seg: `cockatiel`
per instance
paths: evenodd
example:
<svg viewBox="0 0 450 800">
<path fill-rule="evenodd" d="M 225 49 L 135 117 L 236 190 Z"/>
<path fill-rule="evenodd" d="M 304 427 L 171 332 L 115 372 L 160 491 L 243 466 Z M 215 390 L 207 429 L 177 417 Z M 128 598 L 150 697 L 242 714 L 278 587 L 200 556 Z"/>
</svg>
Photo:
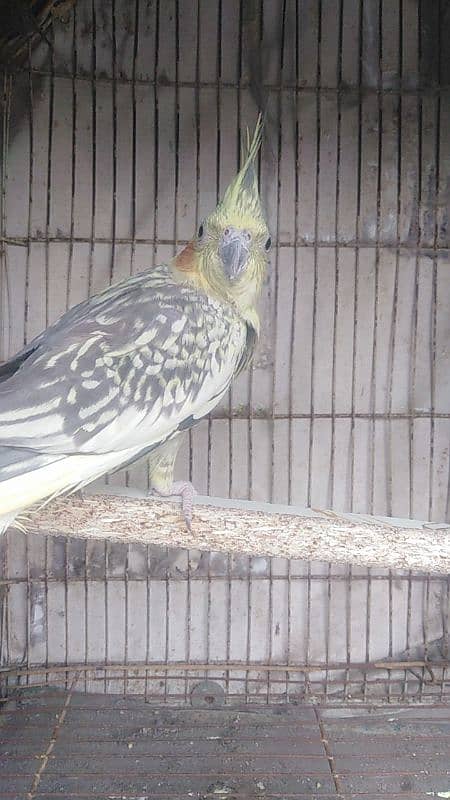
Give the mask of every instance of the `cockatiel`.
<svg viewBox="0 0 450 800">
<path fill-rule="evenodd" d="M 64 493 L 76 491 L 104 474 L 119 469 L 148 453 L 151 485 L 161 495 L 181 495 L 185 520 L 190 526 L 193 490 L 189 483 L 173 483 L 173 469 L 181 435 L 211 411 L 227 391 L 233 378 L 249 364 L 260 329 L 256 305 L 265 276 L 270 237 L 261 207 L 254 164 L 260 146 L 262 125 L 259 119 L 251 142 L 247 134 L 247 149 L 242 168 L 227 189 L 217 208 L 201 223 L 197 235 L 171 263 L 138 274 L 77 305 L 0 368 L 0 532 L 6 529 L 20 511 Z"/>
</svg>

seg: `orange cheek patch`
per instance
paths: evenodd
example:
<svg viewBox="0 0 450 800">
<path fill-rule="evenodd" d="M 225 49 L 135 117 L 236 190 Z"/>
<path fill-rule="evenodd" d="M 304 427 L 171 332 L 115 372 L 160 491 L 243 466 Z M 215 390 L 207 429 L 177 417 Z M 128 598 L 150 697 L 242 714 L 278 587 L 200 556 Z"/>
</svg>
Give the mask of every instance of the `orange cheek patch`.
<svg viewBox="0 0 450 800">
<path fill-rule="evenodd" d="M 193 242 L 190 242 L 179 254 L 175 259 L 175 264 L 177 268 L 181 271 L 186 272 L 197 272 L 197 254 Z"/>
</svg>

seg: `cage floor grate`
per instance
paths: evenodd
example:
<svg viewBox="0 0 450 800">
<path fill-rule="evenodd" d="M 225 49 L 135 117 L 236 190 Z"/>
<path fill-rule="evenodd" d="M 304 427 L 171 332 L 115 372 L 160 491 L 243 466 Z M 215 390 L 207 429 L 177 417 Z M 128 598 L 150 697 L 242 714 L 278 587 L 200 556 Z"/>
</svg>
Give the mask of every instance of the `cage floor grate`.
<svg viewBox="0 0 450 800">
<path fill-rule="evenodd" d="M 336 709 L 309 705 L 277 706 L 266 708 L 232 707 L 212 709 L 153 707 L 142 698 L 83 694 L 68 690 L 37 689 L 7 699 L 0 714 L 0 798 L 7 800 L 49 800 L 53 798 L 73 798 L 139 800 L 188 797 L 208 799 L 281 798 L 300 800 L 327 798 L 377 800 L 381 798 L 419 800 L 448 791 L 450 783 L 450 708 L 443 705 L 431 707 Z"/>
</svg>

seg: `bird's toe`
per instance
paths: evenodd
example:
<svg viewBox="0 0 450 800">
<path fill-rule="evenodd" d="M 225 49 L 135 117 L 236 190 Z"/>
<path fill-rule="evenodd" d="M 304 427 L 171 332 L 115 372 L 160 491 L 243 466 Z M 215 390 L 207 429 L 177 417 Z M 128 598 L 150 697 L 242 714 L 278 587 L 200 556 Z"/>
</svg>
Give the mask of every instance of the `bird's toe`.
<svg viewBox="0 0 450 800">
<path fill-rule="evenodd" d="M 192 484 L 188 481 L 175 481 L 168 490 L 157 488 L 152 489 L 155 494 L 161 497 L 180 497 L 181 501 L 182 511 L 186 526 L 190 533 L 192 530 L 192 518 L 194 499 L 196 491 Z"/>
</svg>

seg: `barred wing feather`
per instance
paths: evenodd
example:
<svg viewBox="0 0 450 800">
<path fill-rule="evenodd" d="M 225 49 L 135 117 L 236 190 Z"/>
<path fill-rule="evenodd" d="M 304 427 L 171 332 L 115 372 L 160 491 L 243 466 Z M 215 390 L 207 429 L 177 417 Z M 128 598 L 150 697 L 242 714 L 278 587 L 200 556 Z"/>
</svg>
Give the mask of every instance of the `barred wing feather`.
<svg viewBox="0 0 450 800">
<path fill-rule="evenodd" d="M 27 350 L 17 356 L 4 373 L 8 375 L 0 384 L 0 514 L 2 482 L 21 472 L 19 452 L 23 451 L 23 466 L 36 456 L 35 468 L 49 471 L 43 459 L 51 457 L 51 462 L 62 456 L 93 456 L 77 462 L 81 482 L 83 470 L 105 472 L 113 463 L 118 466 L 163 441 L 207 414 L 226 391 L 245 354 L 247 343 L 247 327 L 233 309 L 173 280 L 166 266 L 144 273 L 111 289 L 71 310 L 57 323 L 34 340 Z"/>
</svg>

